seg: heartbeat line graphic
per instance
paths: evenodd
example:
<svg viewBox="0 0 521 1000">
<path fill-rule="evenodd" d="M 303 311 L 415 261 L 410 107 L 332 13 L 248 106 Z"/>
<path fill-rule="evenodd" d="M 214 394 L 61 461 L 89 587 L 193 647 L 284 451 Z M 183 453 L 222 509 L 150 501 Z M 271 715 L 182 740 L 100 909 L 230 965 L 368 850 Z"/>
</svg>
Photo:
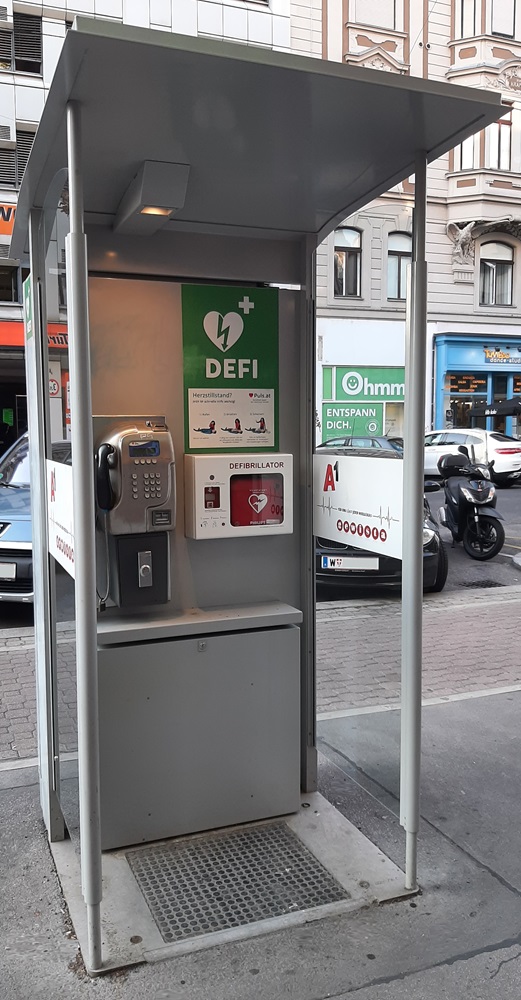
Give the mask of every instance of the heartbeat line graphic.
<svg viewBox="0 0 521 1000">
<path fill-rule="evenodd" d="M 390 527 L 392 522 L 398 523 L 399 519 L 395 518 L 391 515 L 389 506 L 387 509 L 387 514 L 382 514 L 382 508 L 380 505 L 379 515 L 370 515 L 372 516 L 376 516 L 380 523 L 387 523 L 387 526 Z"/>
<path fill-rule="evenodd" d="M 321 503 L 317 504 L 318 508 L 328 512 L 330 516 L 334 512 L 348 513 L 346 508 L 332 506 L 331 502 L 331 498 L 332 497 L 328 496 L 327 504 L 323 498 Z"/>
<path fill-rule="evenodd" d="M 357 517 L 362 517 L 379 521 L 380 525 L 385 522 L 390 529 L 391 523 L 399 523 L 399 518 L 394 517 L 388 505 L 386 514 L 384 513 L 380 504 L 378 513 L 365 513 L 357 512 L 338 506 L 333 506 L 331 496 L 327 496 L 327 501 L 323 497 L 321 502 L 317 504 L 317 508 L 327 513 L 330 517 L 336 513 L 346 514 Z"/>
</svg>

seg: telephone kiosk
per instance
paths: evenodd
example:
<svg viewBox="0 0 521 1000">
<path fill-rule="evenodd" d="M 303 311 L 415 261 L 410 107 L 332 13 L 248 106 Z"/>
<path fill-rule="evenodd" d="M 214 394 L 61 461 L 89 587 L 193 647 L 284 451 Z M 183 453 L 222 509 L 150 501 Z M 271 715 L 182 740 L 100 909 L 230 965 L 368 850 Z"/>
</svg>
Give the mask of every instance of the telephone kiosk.
<svg viewBox="0 0 521 1000">
<path fill-rule="evenodd" d="M 167 603 L 170 596 L 170 582 L 169 533 L 175 528 L 175 459 L 173 442 L 164 417 L 101 417 L 94 417 L 94 432 L 97 445 L 95 456 L 95 474 L 98 536 L 98 594 L 101 608 L 109 598 L 117 606 L 126 607 Z"/>
</svg>

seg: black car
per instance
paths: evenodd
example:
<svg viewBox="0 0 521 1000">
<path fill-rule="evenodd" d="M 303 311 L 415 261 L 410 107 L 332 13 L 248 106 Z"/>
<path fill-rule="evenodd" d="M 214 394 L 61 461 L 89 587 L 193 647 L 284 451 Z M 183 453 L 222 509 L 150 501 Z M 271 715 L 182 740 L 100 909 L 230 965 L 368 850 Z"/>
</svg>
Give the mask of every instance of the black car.
<svg viewBox="0 0 521 1000">
<path fill-rule="evenodd" d="M 369 449 L 388 450 L 395 451 L 401 454 L 403 451 L 403 439 L 393 438 L 389 438 L 382 436 L 362 435 L 348 435 L 327 440 L 317 446 L 317 450 L 321 449 L 329 448 L 337 450 L 345 448 L 352 449 Z"/>
<path fill-rule="evenodd" d="M 342 542 L 316 537 L 316 576 L 318 585 L 342 586 L 385 585 L 400 586 L 402 577 L 402 563 L 399 559 L 358 548 Z M 427 498 L 424 495 L 423 562 L 423 592 L 439 592 L 445 587 L 448 571 L 448 559 L 445 547 L 439 533 L 439 527 L 433 518 Z M 382 460 L 395 459 L 400 460 L 402 456 L 398 451 L 386 450 L 379 455 Z M 355 453 L 359 455 L 374 455 L 374 451 L 358 449 Z M 426 483 L 425 488 L 429 491 L 437 490 L 439 485 Z M 339 454 L 346 454 L 348 450 L 337 449 Z"/>
</svg>

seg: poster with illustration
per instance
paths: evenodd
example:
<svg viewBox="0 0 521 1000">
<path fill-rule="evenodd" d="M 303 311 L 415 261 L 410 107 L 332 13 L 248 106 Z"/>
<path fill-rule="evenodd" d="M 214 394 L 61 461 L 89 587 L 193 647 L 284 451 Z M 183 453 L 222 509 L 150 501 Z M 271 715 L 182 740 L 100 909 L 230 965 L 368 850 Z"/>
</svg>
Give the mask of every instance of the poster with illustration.
<svg viewBox="0 0 521 1000">
<path fill-rule="evenodd" d="M 278 451 L 278 293 L 277 289 L 218 286 L 184 285 L 182 289 L 183 341 L 185 409 L 185 450 L 189 452 L 226 451 Z"/>
</svg>

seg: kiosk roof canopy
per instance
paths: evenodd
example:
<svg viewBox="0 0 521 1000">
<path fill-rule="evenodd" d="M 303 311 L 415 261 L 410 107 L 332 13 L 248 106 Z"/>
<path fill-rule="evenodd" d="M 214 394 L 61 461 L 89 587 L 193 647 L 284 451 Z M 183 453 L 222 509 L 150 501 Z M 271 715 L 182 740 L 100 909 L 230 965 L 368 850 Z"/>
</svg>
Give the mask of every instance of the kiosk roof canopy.
<svg viewBox="0 0 521 1000">
<path fill-rule="evenodd" d="M 66 104 L 72 99 L 82 105 L 84 209 L 89 222 L 111 225 L 127 188 L 146 160 L 190 166 L 184 207 L 166 224 L 167 228 L 289 237 L 309 233 L 323 238 L 336 223 L 414 172 L 415 155 L 423 150 L 430 161 L 501 116 L 501 95 L 258 48 L 131 27 L 102 20 L 78 17 L 66 37 L 22 183 L 11 252 L 19 258 L 25 249 L 29 210 L 43 207 L 50 182 L 67 161 L 66 136 Z"/>
</svg>

